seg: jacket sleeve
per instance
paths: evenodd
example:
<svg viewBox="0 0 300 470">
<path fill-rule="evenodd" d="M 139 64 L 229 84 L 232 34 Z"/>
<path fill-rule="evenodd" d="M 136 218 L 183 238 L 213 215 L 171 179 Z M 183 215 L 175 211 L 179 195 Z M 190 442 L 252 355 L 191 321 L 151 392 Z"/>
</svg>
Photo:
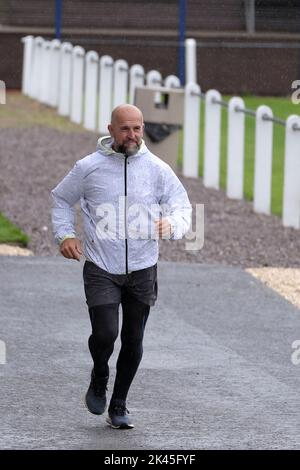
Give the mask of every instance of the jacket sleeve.
<svg viewBox="0 0 300 470">
<path fill-rule="evenodd" d="M 174 172 L 170 167 L 167 166 L 164 177 L 164 188 L 162 197 L 160 203 L 162 210 L 162 215 L 168 219 L 172 227 L 171 240 L 181 239 L 187 233 L 190 227 L 191 223 L 192 208 L 186 190 Z"/>
<path fill-rule="evenodd" d="M 56 243 L 60 244 L 63 239 L 68 238 L 73 238 L 76 236 L 75 229 L 75 211 L 74 206 L 80 199 L 82 194 L 83 178 L 83 174 L 79 162 L 77 162 L 72 169 L 56 187 L 51 191 L 52 203 L 52 227 L 54 236 Z"/>
</svg>

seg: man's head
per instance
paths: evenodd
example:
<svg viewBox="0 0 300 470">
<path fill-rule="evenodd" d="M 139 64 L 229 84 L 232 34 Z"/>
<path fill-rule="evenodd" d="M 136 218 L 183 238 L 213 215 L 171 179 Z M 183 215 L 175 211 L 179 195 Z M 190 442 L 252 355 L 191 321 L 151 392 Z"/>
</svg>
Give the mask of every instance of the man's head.
<svg viewBox="0 0 300 470">
<path fill-rule="evenodd" d="M 118 152 L 123 153 L 128 156 L 133 155 L 139 151 L 142 141 L 144 126 L 142 112 L 135 106 L 126 104 L 116 107 L 113 111 L 111 117 L 111 122 L 108 126 L 109 133 L 114 138 L 113 149 Z"/>
</svg>

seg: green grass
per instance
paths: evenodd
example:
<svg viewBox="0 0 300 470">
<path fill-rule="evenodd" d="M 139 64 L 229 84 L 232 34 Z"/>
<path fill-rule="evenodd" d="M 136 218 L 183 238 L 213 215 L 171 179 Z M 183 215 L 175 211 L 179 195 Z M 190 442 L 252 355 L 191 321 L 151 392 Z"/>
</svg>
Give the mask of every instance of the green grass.
<svg viewBox="0 0 300 470">
<path fill-rule="evenodd" d="M 273 149 L 272 182 L 271 207 L 272 213 L 280 216 L 282 212 L 283 182 L 284 166 L 285 132 L 285 127 L 274 123 L 273 132 Z M 245 150 L 244 173 L 244 197 L 248 200 L 253 200 L 254 170 L 255 130 L 255 118 L 245 115 Z M 300 114 L 300 109 L 288 98 L 244 96 L 245 106 L 255 111 L 262 104 L 267 105 L 272 109 L 273 115 L 282 119 L 286 119 L 290 114 Z M 222 189 L 226 190 L 227 158 L 227 110 L 222 107 L 221 122 L 221 150 L 220 173 L 220 185 Z M 204 106 L 203 102 L 201 106 L 200 123 L 199 171 L 199 176 L 203 176 L 204 140 L 204 131 L 205 125 Z M 182 134 L 180 140 L 178 163 L 182 167 Z M 227 102 L 231 96 L 225 96 L 221 98 Z"/>
<path fill-rule="evenodd" d="M 0 243 L 14 243 L 20 245 L 27 246 L 29 242 L 29 237 L 20 229 L 8 220 L 4 215 L 0 213 Z"/>
<path fill-rule="evenodd" d="M 6 105 L 0 105 L 0 128 L 27 128 L 35 126 L 41 126 L 58 130 L 66 133 L 71 132 L 89 132 L 80 125 L 71 122 L 68 117 L 63 117 L 57 114 L 57 110 L 21 94 L 19 91 L 8 91 L 6 98 Z"/>
</svg>

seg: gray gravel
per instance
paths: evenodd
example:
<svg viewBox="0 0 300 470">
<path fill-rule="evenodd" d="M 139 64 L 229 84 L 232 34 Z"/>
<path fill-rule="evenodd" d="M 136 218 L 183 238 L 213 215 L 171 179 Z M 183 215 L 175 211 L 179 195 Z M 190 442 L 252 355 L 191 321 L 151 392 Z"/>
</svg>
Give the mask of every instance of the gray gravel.
<svg viewBox="0 0 300 470">
<path fill-rule="evenodd" d="M 1 397 L 0 408 L 1 422 L 0 449 L 262 449 L 300 449 L 299 423 L 300 419 L 299 397 L 300 377 L 300 365 L 292 365 L 292 342 L 299 339 L 300 317 L 297 309 L 240 268 L 181 263 L 160 262 L 158 266 L 159 288 L 158 302 L 151 311 L 145 332 L 144 353 L 140 368 L 130 390 L 127 404 L 136 425 L 135 429 L 124 432 L 108 428 L 105 423 L 105 415 L 97 417 L 88 413 L 82 399 L 89 383 L 91 360 L 87 344 L 90 328 L 88 314 L 84 299 L 82 280 L 82 263 L 51 257 L 16 258 L 2 257 L 0 264 L 0 306 L 1 324 L 0 339 L 6 343 L 7 353 L 6 364 L 0 364 Z M 110 363 L 109 398 L 112 391 L 116 359 L 120 344 L 118 339 Z"/>
<path fill-rule="evenodd" d="M 26 129 L 0 129 L 0 156 L 1 160 L 0 183 L 0 210 L 25 231 L 31 238 L 30 248 L 37 256 L 58 255 L 57 250 L 52 238 L 50 218 L 50 203 L 49 192 L 68 171 L 76 160 L 95 150 L 97 134 L 90 132 L 66 133 L 43 127 L 34 127 Z M 300 242 L 299 231 L 283 227 L 278 217 L 257 215 L 253 212 L 251 202 L 229 200 L 223 192 L 204 188 L 201 179 L 179 177 L 186 188 L 193 206 L 200 203 L 205 204 L 205 236 L 204 247 L 197 251 L 186 251 L 185 246 L 186 240 L 171 242 L 162 240 L 160 250 L 160 259 L 165 260 L 212 263 L 245 267 L 268 266 L 300 267 Z"/>
</svg>

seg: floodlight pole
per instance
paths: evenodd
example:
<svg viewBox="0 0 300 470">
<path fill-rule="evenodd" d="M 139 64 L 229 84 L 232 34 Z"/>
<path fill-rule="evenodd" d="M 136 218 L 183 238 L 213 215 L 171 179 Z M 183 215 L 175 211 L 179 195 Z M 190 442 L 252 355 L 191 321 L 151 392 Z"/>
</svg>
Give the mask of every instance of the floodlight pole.
<svg viewBox="0 0 300 470">
<path fill-rule="evenodd" d="M 61 31 L 62 13 L 62 0 L 55 0 L 55 36 L 57 39 L 61 39 Z"/>
</svg>

